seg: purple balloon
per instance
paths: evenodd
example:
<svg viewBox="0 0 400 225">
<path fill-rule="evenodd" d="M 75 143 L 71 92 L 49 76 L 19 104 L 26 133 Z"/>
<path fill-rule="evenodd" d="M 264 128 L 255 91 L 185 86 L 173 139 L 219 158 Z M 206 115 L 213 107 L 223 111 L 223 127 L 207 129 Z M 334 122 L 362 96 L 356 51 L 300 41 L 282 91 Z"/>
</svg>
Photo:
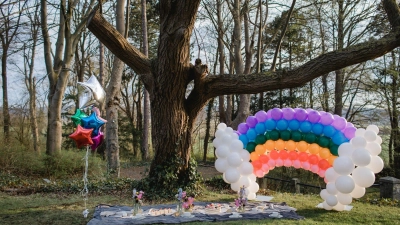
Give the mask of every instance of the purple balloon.
<svg viewBox="0 0 400 225">
<path fill-rule="evenodd" d="M 347 127 L 346 129 L 345 127 L 344 133 L 345 137 L 350 140 L 351 139 L 355 136 L 355 133 L 357 129 L 354 127 Z"/>
<path fill-rule="evenodd" d="M 332 124 L 332 126 L 336 128 L 337 130 L 341 130 L 345 128 L 346 128 L 347 122 L 345 118 L 335 115 L 334 116 L 334 120 Z"/>
<path fill-rule="evenodd" d="M 282 111 L 283 117 L 285 120 L 289 120 L 288 121 L 293 119 L 295 114 L 295 111 L 291 108 L 283 108 Z"/>
<path fill-rule="evenodd" d="M 315 110 L 312 110 L 314 109 L 308 108 L 304 110 L 308 111 L 306 112 L 308 113 Z"/>
<path fill-rule="evenodd" d="M 294 108 L 295 114 L 295 119 L 296 119 L 301 122 L 301 121 L 305 121 L 306 120 L 308 115 L 306 110 L 301 108 L 296 108 L 295 110 Z"/>
<path fill-rule="evenodd" d="M 260 122 L 265 122 L 267 120 L 267 116 L 268 117 L 266 112 L 262 110 L 260 111 L 258 111 L 255 115 L 255 116 L 259 123 Z"/>
<path fill-rule="evenodd" d="M 334 119 L 332 114 L 330 113 L 325 112 L 323 113 L 324 114 L 320 113 L 321 117 L 320 119 L 320 123 L 324 125 L 330 125 L 333 121 Z"/>
<path fill-rule="evenodd" d="M 267 111 L 267 120 L 272 118 L 271 115 L 271 113 L 272 109 L 271 109 Z"/>
<path fill-rule="evenodd" d="M 244 134 L 248 131 L 249 127 L 246 123 L 240 123 L 238 126 L 238 132 L 242 134 Z"/>
<path fill-rule="evenodd" d="M 276 120 L 280 120 L 282 117 L 282 110 L 278 108 L 275 108 L 271 110 L 271 115 L 272 119 Z"/>
<path fill-rule="evenodd" d="M 312 123 L 318 123 L 321 117 L 320 113 L 319 112 L 314 110 L 310 110 L 308 113 L 308 120 Z"/>
<path fill-rule="evenodd" d="M 254 128 L 257 123 L 258 122 L 255 116 L 249 116 L 246 120 L 247 125 L 251 128 L 252 128 L 253 126 Z"/>
</svg>

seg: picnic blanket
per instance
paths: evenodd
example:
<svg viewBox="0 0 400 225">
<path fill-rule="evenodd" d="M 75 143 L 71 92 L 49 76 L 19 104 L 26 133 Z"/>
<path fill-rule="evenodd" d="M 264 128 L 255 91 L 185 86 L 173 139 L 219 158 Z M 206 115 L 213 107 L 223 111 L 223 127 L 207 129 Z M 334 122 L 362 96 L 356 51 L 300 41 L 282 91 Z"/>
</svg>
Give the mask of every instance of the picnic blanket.
<svg viewBox="0 0 400 225">
<path fill-rule="evenodd" d="M 208 213 L 210 212 L 201 209 L 201 208 L 205 209 L 205 206 L 211 203 L 201 202 L 196 202 L 195 204 L 198 208 L 192 212 L 190 216 L 161 215 L 157 216 L 153 216 L 149 214 L 149 210 L 156 210 L 168 208 L 172 209 L 176 209 L 176 204 L 166 204 L 147 206 L 142 206 L 143 212 L 140 216 L 133 216 L 131 211 L 133 207 L 113 205 L 115 206 L 105 205 L 100 205 L 96 206 L 92 219 L 88 223 L 88 225 L 97 225 L 114 224 L 118 225 L 139 224 L 174 224 L 198 221 L 212 222 L 219 221 L 247 220 L 260 219 L 275 219 L 279 218 L 284 219 L 296 219 L 294 220 L 304 219 L 304 217 L 298 215 L 295 208 L 289 206 L 285 203 L 262 202 L 260 203 L 249 203 L 246 207 L 246 211 L 242 213 L 238 214 L 228 211 L 229 212 Z M 261 209 L 260 205 L 265 207 Z M 227 203 L 219 203 L 223 205 Z M 233 206 L 233 202 L 229 204 Z"/>
</svg>

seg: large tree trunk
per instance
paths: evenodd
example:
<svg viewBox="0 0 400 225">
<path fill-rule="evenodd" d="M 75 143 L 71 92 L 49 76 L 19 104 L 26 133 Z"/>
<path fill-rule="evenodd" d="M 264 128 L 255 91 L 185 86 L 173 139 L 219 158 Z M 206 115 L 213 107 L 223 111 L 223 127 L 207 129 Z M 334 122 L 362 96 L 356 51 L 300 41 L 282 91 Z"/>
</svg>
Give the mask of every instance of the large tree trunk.
<svg viewBox="0 0 400 225">
<path fill-rule="evenodd" d="M 141 150 L 142 160 L 148 160 L 149 158 L 149 141 L 150 119 L 150 100 L 148 91 L 144 88 L 143 89 L 143 127 L 142 139 Z M 142 21 L 143 43 L 143 52 L 146 57 L 148 57 L 148 44 L 147 25 L 146 4 L 147 0 L 141 0 Z"/>
<path fill-rule="evenodd" d="M 5 143 L 8 143 L 9 139 L 10 122 L 10 118 L 8 102 L 8 96 L 7 75 L 7 66 L 8 46 L 7 46 L 3 44 L 2 63 L 2 72 L 1 70 L 2 76 L 2 89 L 3 99 L 2 103 L 3 113 L 3 119 L 4 125 L 3 129 L 4 133 L 4 137 Z"/>
</svg>

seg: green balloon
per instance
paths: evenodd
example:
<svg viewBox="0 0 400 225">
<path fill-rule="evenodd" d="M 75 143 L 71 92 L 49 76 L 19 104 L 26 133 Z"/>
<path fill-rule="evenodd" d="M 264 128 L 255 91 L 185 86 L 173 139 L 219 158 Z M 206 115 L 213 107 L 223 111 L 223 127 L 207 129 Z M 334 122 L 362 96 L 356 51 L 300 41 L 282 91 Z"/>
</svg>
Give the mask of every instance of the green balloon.
<svg viewBox="0 0 400 225">
<path fill-rule="evenodd" d="M 249 142 L 246 147 L 246 150 L 250 153 L 255 151 L 255 146 L 256 148 L 257 144 L 253 142 Z"/>
<path fill-rule="evenodd" d="M 255 143 L 258 144 L 264 144 L 267 140 L 267 138 L 265 137 L 266 136 L 261 134 L 259 135 L 255 138 Z"/>
<path fill-rule="evenodd" d="M 329 140 L 329 145 L 328 146 L 329 148 L 335 145 L 332 139 Z"/>
<path fill-rule="evenodd" d="M 332 155 L 338 156 L 338 147 L 340 146 L 336 145 L 334 145 L 330 147 L 330 151 Z"/>
<path fill-rule="evenodd" d="M 308 143 L 310 144 L 315 143 L 316 139 L 316 135 L 312 133 L 308 133 L 306 134 L 305 135 L 304 140 Z"/>
<path fill-rule="evenodd" d="M 79 109 L 77 109 L 75 114 L 72 116 L 71 117 L 72 120 L 76 126 L 81 125 L 82 125 L 81 122 L 81 118 L 87 117 L 87 115 Z"/>
<path fill-rule="evenodd" d="M 282 140 L 286 141 L 290 140 L 291 134 L 291 132 L 287 130 L 282 130 L 284 131 L 280 131 L 280 136 Z"/>
<path fill-rule="evenodd" d="M 264 136 L 265 136 L 266 140 L 270 140 L 270 136 L 268 132 L 266 132 Z"/>
<path fill-rule="evenodd" d="M 322 147 L 328 147 L 329 145 L 329 138 L 325 137 L 326 136 L 321 136 L 319 139 L 318 144 Z"/>
<path fill-rule="evenodd" d="M 271 130 L 269 133 L 270 139 L 275 141 L 279 139 L 280 138 L 280 134 L 278 130 L 274 129 L 276 130 Z"/>
<path fill-rule="evenodd" d="M 298 142 L 302 140 L 302 133 L 298 131 L 292 131 L 291 136 L 292 136 L 292 140 Z"/>
</svg>

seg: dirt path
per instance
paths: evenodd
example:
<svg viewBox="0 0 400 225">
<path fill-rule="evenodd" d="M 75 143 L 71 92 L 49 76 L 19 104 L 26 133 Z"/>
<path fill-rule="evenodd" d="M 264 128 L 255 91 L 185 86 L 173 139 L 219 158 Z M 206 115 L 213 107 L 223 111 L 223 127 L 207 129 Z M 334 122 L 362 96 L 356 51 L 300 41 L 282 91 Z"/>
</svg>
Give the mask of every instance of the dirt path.
<svg viewBox="0 0 400 225">
<path fill-rule="evenodd" d="M 133 166 L 135 167 L 125 168 L 121 168 L 120 175 L 122 177 L 134 179 L 139 180 L 143 178 L 147 173 L 149 169 L 149 166 Z M 204 179 L 206 179 L 214 177 L 222 174 L 216 170 L 214 166 L 210 165 L 199 165 L 197 168 L 199 173 L 203 176 Z"/>
</svg>

